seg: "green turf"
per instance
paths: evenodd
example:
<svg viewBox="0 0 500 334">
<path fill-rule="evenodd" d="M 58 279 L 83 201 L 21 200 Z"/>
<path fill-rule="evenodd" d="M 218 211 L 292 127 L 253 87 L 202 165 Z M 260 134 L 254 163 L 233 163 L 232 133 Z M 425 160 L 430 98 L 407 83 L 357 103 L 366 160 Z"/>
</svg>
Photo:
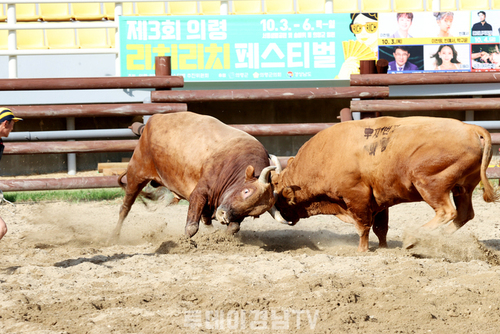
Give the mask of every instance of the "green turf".
<svg viewBox="0 0 500 334">
<path fill-rule="evenodd" d="M 32 191 L 14 192 L 4 193 L 4 198 L 11 202 L 29 202 L 52 201 L 84 202 L 91 201 L 110 200 L 123 197 L 125 192 L 120 188 L 105 188 L 103 189 L 88 189 L 66 190 L 40 191 Z"/>
</svg>

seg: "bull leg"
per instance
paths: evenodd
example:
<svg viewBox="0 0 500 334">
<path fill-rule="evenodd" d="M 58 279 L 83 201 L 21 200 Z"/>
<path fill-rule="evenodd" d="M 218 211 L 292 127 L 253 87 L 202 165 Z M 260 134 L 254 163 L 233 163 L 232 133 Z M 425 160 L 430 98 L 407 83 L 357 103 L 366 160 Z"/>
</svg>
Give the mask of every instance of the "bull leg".
<svg viewBox="0 0 500 334">
<path fill-rule="evenodd" d="M 433 219 L 428 222 L 419 228 L 428 231 L 434 230 L 443 225 L 444 225 L 457 217 L 457 212 L 452 203 L 450 197 L 449 191 L 445 191 L 435 195 L 423 188 L 416 186 L 417 189 L 426 203 L 430 205 L 434 210 L 436 214 Z M 412 235 L 408 235 L 404 241 L 403 247 L 407 249 L 414 247 L 417 242 L 416 237 Z M 440 187 L 435 186 L 436 190 Z"/>
<path fill-rule="evenodd" d="M 372 213 L 367 211 L 364 206 L 357 209 L 358 208 L 349 207 L 351 215 L 354 220 L 354 224 L 360 237 L 358 249 L 358 252 L 367 252 L 369 248 L 369 234 L 373 221 Z M 359 203 L 367 203 L 360 200 Z"/>
<path fill-rule="evenodd" d="M 435 217 L 421 227 L 426 230 L 433 230 L 449 222 L 457 217 L 457 212 L 452 203 L 448 192 L 444 193 L 446 194 L 442 194 L 440 198 L 435 198 L 429 199 L 424 197 L 424 200 L 434 209 L 436 214 Z"/>
<path fill-rule="evenodd" d="M 358 252 L 364 252 L 368 251 L 369 239 L 369 234 L 371 226 L 372 218 L 368 218 L 368 215 L 365 219 L 361 218 L 351 210 L 347 213 L 337 214 L 336 217 L 343 221 L 347 223 L 352 223 L 355 227 L 360 237 L 359 245 L 358 248 Z"/>
<path fill-rule="evenodd" d="M 472 191 L 465 191 L 465 193 L 461 193 L 453 197 L 457 211 L 457 217 L 453 221 L 453 222 L 446 227 L 445 232 L 449 234 L 453 233 L 464 225 L 470 220 L 474 218 L 474 212 L 472 204 Z"/>
<path fill-rule="evenodd" d="M 359 185 L 355 188 L 359 191 L 352 194 L 354 196 L 350 198 L 344 198 L 344 201 L 347 207 L 347 215 L 354 224 L 360 237 L 358 249 L 358 252 L 367 252 L 369 248 L 369 233 L 373 223 L 373 214 L 370 206 L 371 188 L 363 185 Z M 342 216 L 346 216 L 343 213 Z"/>
<path fill-rule="evenodd" d="M 379 248 L 387 248 L 387 238 L 389 215 L 389 209 L 386 209 L 374 215 L 374 217 L 373 230 L 379 240 Z"/>
<path fill-rule="evenodd" d="M 203 195 L 199 190 L 195 189 L 190 196 L 189 201 L 189 205 L 187 219 L 185 229 L 185 233 L 188 237 L 192 237 L 198 232 L 199 226 L 199 222 L 202 217 L 202 213 L 205 206 L 207 202 L 206 196 Z"/>
<path fill-rule="evenodd" d="M 212 213 L 207 206 L 205 206 L 203 212 L 202 210 L 201 219 L 204 224 L 208 226 L 212 225 Z"/>
<path fill-rule="evenodd" d="M 356 224 L 356 228 L 357 228 L 360 239 L 358 247 L 358 252 L 367 252 L 369 249 L 369 237 L 370 227 L 365 225 L 360 224 Z"/>
<path fill-rule="evenodd" d="M 129 212 L 137 197 L 141 191 L 147 184 L 150 180 L 143 180 L 140 183 L 136 178 L 132 177 L 130 173 L 128 173 L 127 178 L 126 194 L 123 202 L 120 209 L 119 215 L 119 219 L 117 224 L 111 235 L 110 240 L 112 242 L 116 242 L 119 238 L 121 230 L 123 223 Z"/>
</svg>

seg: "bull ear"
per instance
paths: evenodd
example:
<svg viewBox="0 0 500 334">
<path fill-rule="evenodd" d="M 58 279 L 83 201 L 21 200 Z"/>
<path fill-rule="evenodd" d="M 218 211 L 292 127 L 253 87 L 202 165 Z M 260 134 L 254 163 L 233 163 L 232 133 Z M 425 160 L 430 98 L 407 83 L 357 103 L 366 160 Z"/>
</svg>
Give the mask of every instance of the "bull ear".
<svg viewBox="0 0 500 334">
<path fill-rule="evenodd" d="M 244 180 L 248 182 L 251 181 L 254 177 L 254 167 L 252 165 L 248 165 L 250 166 L 247 166 L 245 174 L 246 180 Z"/>
<path fill-rule="evenodd" d="M 295 205 L 295 197 L 294 190 L 290 187 L 285 187 L 282 192 L 282 194 L 287 200 L 289 205 Z"/>
<path fill-rule="evenodd" d="M 280 175 L 275 172 L 272 172 L 271 175 L 271 183 L 276 186 L 279 181 Z"/>
</svg>

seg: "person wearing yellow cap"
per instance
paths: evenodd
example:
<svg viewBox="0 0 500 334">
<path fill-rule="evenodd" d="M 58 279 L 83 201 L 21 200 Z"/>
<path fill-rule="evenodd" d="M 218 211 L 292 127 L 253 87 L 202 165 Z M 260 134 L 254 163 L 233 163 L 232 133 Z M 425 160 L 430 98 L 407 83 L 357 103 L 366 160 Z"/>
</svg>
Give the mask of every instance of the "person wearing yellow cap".
<svg viewBox="0 0 500 334">
<path fill-rule="evenodd" d="M 0 160 L 3 154 L 4 146 L 1 137 L 8 137 L 14 126 L 14 123 L 22 119 L 14 116 L 11 110 L 7 108 L 0 108 Z M 7 232 L 7 227 L 5 222 L 0 216 L 0 240 Z"/>
</svg>

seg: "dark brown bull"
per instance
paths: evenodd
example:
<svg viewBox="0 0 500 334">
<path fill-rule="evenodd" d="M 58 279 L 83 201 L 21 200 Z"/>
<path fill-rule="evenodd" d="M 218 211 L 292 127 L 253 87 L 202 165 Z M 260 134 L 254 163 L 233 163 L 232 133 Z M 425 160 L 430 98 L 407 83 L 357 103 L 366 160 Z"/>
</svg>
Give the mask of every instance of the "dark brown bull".
<svg viewBox="0 0 500 334">
<path fill-rule="evenodd" d="M 450 119 L 425 117 L 412 117 L 404 118 L 382 117 L 337 124 L 320 132 L 303 145 L 294 159 L 290 159 L 286 168 L 279 174 L 273 175 L 272 181 L 277 197 L 276 207 L 284 219 L 294 225 L 299 219 L 320 214 L 331 214 L 346 222 L 354 224 L 360 236 L 358 251 L 367 251 L 369 232 L 372 226 L 382 248 L 387 246 L 386 238 L 388 229 L 388 208 L 399 203 L 425 201 L 435 210 L 436 216 L 422 227 L 431 230 L 453 221 L 445 230 L 451 234 L 475 216 L 471 199 L 474 188 L 482 181 L 484 188 L 483 198 L 487 202 L 494 202 L 498 197 L 486 177 L 486 170 L 491 159 L 491 138 L 489 132 L 481 127 Z M 455 208 L 450 197 L 450 191 L 453 195 Z"/>
<path fill-rule="evenodd" d="M 120 210 L 119 219 L 112 238 L 118 238 L 123 222 L 140 192 L 150 181 L 156 185 L 165 186 L 179 198 L 189 200 L 189 206 L 185 231 L 190 238 L 198 231 L 200 218 L 205 224 L 210 224 L 218 207 L 217 218 L 223 223 L 228 225 L 228 231 L 234 234 L 238 231 L 242 220 L 247 216 L 258 216 L 272 208 L 274 202 L 272 186 L 269 181 L 269 172 L 277 167 L 270 165 L 268 153 L 258 140 L 246 133 L 224 124 L 213 117 L 200 115 L 188 112 L 152 116 L 145 126 L 126 172 L 120 176 L 119 181 L 127 192 Z M 126 173 L 127 177 L 126 189 L 121 180 Z"/>
</svg>

